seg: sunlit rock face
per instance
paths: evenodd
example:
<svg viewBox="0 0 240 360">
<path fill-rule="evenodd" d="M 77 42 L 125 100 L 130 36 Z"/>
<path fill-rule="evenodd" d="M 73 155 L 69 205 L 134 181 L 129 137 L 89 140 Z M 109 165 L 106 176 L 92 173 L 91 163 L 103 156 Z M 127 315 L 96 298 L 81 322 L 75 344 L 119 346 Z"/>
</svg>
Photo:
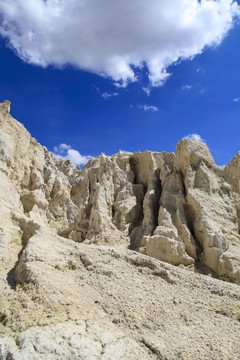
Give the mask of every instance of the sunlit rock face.
<svg viewBox="0 0 240 360">
<path fill-rule="evenodd" d="M 145 151 L 136 153 L 120 152 L 112 156 L 102 155 L 96 158 L 91 158 L 82 170 L 68 161 L 58 159 L 32 137 L 26 129 L 9 114 L 11 104 L 7 100 L 0 105 L 0 189 L 1 199 L 0 250 L 1 264 L 0 268 L 2 293 L 0 310 L 1 332 L 4 336 L 0 340 L 0 358 L 27 359 L 61 358 L 98 359 L 154 359 L 159 358 L 176 359 L 180 345 L 169 345 L 168 340 L 172 333 L 165 329 L 165 335 L 149 337 L 161 319 L 170 311 L 167 307 L 160 316 L 158 305 L 152 314 L 152 301 L 157 303 L 162 296 L 169 300 L 169 287 L 176 287 L 179 299 L 191 289 L 197 297 L 207 296 L 222 287 L 231 298 L 233 321 L 236 308 L 233 298 L 239 299 L 236 285 L 196 274 L 200 272 L 234 283 L 240 283 L 240 157 L 239 153 L 223 168 L 216 165 L 206 145 L 198 140 L 183 139 L 177 145 L 175 153 Z M 187 351 L 185 359 L 196 358 L 195 349 L 189 350 L 187 344 L 180 344 Z M 229 325 L 217 323 L 226 328 L 225 338 L 234 346 Z M 181 323 L 180 307 L 169 320 Z M 218 342 L 223 343 L 220 334 L 212 347 L 219 352 Z M 146 310 L 149 314 L 149 327 L 144 327 Z M 222 359 L 229 359 L 229 350 L 226 346 Z M 209 356 L 209 349 L 202 347 L 202 356 Z M 126 285 L 123 295 L 117 292 Z M 198 329 L 195 334 L 206 336 Z M 136 303 L 142 304 L 145 310 L 139 308 Z M 59 343 L 54 342 L 55 337 L 59 338 Z M 200 314 L 199 321 L 206 315 Z M 194 284 L 198 278 L 199 287 Z M 161 287 L 154 290 L 152 285 Z"/>
</svg>

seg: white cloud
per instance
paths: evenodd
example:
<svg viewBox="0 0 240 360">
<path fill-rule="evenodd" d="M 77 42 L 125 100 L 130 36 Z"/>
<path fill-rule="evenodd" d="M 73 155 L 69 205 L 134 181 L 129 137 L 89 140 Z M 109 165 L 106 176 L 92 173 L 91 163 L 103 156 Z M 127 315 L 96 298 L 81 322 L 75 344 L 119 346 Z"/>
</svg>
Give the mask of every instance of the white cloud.
<svg viewBox="0 0 240 360">
<path fill-rule="evenodd" d="M 54 150 L 54 152 L 60 154 L 64 154 L 65 152 L 66 151 L 72 148 L 71 147 L 71 146 L 63 143 L 61 144 L 57 147 L 55 145 Z"/>
<path fill-rule="evenodd" d="M 72 149 L 70 145 L 64 144 L 60 144 L 59 146 L 55 147 L 54 146 L 54 151 L 53 153 L 56 157 L 61 158 L 65 160 L 70 160 L 73 164 L 78 165 L 83 165 L 87 163 L 91 156 L 87 155 L 81 155 L 79 151 Z"/>
<path fill-rule="evenodd" d="M 189 134 L 186 136 L 182 138 L 185 139 L 193 139 L 198 140 L 204 143 L 205 143 L 205 140 L 203 139 L 202 138 L 199 134 L 193 133 L 194 134 Z"/>
<path fill-rule="evenodd" d="M 155 112 L 160 110 L 155 106 L 151 105 L 138 105 L 139 110 L 140 109 L 143 109 L 145 111 L 150 111 Z"/>
<path fill-rule="evenodd" d="M 104 92 L 101 96 L 106 100 L 111 97 L 116 96 L 118 96 L 120 94 L 116 92 L 112 93 Z"/>
<path fill-rule="evenodd" d="M 240 97 L 236 97 L 238 98 L 234 98 L 233 101 L 235 102 L 239 102 L 240 101 Z"/>
<path fill-rule="evenodd" d="M 64 144 L 60 144 L 59 147 L 59 149 L 63 150 L 67 150 L 71 148 L 71 146 L 63 143 Z"/>
<path fill-rule="evenodd" d="M 146 66 L 149 71 L 148 75 L 151 85 L 156 86 L 162 85 L 170 75 L 167 71 L 168 66 L 180 60 L 189 59 L 203 51 L 206 46 L 214 46 L 219 44 L 232 26 L 235 17 L 240 15 L 240 7 L 236 1 L 228 0 L 167 0 L 123 0 L 119 1 L 103 0 L 30 0 L 0 0 L 0 11 L 1 15 L 0 34 L 9 40 L 9 44 L 24 61 L 41 66 L 52 64 L 59 67 L 68 64 L 111 78 L 119 86 L 125 86 L 130 82 L 137 80 L 136 71 Z"/>
<path fill-rule="evenodd" d="M 188 90 L 192 89 L 192 85 L 187 85 L 189 84 L 182 86 L 182 90 Z"/>
<path fill-rule="evenodd" d="M 147 86 L 149 87 L 143 87 L 143 91 L 148 95 L 146 96 L 150 96 L 151 92 L 151 87 Z"/>
</svg>

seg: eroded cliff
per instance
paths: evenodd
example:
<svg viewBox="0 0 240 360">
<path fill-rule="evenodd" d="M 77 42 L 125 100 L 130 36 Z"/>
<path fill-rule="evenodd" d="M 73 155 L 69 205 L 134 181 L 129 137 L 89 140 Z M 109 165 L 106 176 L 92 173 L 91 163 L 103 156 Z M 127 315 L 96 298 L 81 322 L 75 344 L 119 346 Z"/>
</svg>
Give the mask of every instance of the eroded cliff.
<svg viewBox="0 0 240 360">
<path fill-rule="evenodd" d="M 15 359 L 72 359 L 76 356 L 80 359 L 125 359 L 154 358 L 175 359 L 180 346 L 166 345 L 167 339 L 173 336 L 169 329 L 173 321 L 176 333 L 185 309 L 176 305 L 185 296 L 191 309 L 195 308 L 188 292 L 196 299 L 197 294 L 203 292 L 207 297 L 217 287 L 216 294 L 220 294 L 219 286 L 225 289 L 226 297 L 222 302 L 227 305 L 230 297 L 232 321 L 238 325 L 236 313 L 239 306 L 239 288 L 235 285 L 195 274 L 201 272 L 223 280 L 240 283 L 240 152 L 223 168 L 216 165 L 206 145 L 198 140 L 181 139 L 176 148 L 176 153 L 156 152 L 131 153 L 121 152 L 112 156 L 102 155 L 96 158 L 91 158 L 82 170 L 74 166 L 71 162 L 56 158 L 36 141 L 20 123 L 13 119 L 9 113 L 11 104 L 6 101 L 0 105 L 0 133 L 1 231 L 0 235 L 1 263 L 1 333 L 6 335 L 0 342 L 0 358 L 6 359 L 10 355 Z M 227 359 L 232 350 L 219 350 L 219 344 L 211 351 L 204 347 L 199 350 L 203 357 L 207 354 L 218 354 L 216 358 Z M 163 309 L 158 302 L 163 295 L 174 305 L 175 313 L 170 316 L 171 308 Z M 218 299 L 202 300 L 204 305 L 194 321 L 206 317 L 206 307 Z M 195 350 L 187 351 L 187 342 L 182 344 L 184 354 L 183 359 L 194 358 Z M 169 319 L 163 334 L 159 324 L 168 314 Z M 207 324 L 202 333 L 196 329 L 196 336 L 207 334 Z M 189 325 L 184 325 L 184 337 L 189 333 Z M 154 326 L 158 335 L 149 338 Z M 235 354 L 238 347 L 231 338 Z M 226 330 L 227 338 L 235 333 Z M 216 345 L 220 343 L 221 336 L 217 335 Z M 138 285 L 143 288 L 138 290 L 133 287 Z M 61 340 L 53 342 L 56 336 Z M 161 285 L 161 290 L 153 288 Z"/>
</svg>

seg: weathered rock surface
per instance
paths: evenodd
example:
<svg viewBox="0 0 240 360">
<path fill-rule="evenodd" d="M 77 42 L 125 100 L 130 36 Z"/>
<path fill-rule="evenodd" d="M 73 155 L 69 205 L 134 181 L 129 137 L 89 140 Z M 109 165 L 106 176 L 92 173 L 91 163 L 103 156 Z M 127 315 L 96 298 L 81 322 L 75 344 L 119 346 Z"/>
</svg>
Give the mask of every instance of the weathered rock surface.
<svg viewBox="0 0 240 360">
<path fill-rule="evenodd" d="M 82 170 L 67 161 L 55 157 L 33 139 L 24 127 L 10 116 L 10 103 L 6 101 L 0 105 L 0 205 L 1 213 L 0 236 L 0 359 L 215 359 L 238 359 L 240 348 L 239 340 L 240 332 L 240 200 L 240 152 L 223 168 L 216 165 L 206 145 L 196 140 L 181 140 L 177 145 L 176 154 L 163 152 L 125 153 L 121 152 L 110 157 L 103 154 L 96 158 L 91 158 Z"/>
</svg>

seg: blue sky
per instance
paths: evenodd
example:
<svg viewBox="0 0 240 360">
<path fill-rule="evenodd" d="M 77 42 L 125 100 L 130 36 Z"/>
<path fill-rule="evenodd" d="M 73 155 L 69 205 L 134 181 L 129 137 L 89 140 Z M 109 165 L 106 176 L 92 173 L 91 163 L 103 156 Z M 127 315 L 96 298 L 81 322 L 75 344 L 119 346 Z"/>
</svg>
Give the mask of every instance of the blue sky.
<svg viewBox="0 0 240 360">
<path fill-rule="evenodd" d="M 178 141 L 189 134 L 199 134 L 207 143 L 218 165 L 226 164 L 240 149 L 239 135 L 240 131 L 240 23 L 237 5 L 228 0 L 210 1 L 179 0 L 185 15 L 181 24 L 176 24 L 176 31 L 172 30 L 173 25 L 178 19 L 179 9 L 174 8 L 176 2 L 169 0 L 171 7 L 158 9 L 160 1 L 153 0 L 149 1 L 162 18 L 161 24 L 155 23 L 153 13 L 144 7 L 142 0 L 133 0 L 130 9 L 127 1 L 115 2 L 109 10 L 109 0 L 101 0 L 102 8 L 98 8 L 96 0 L 89 1 L 83 10 L 77 8 L 77 0 L 70 0 L 69 7 L 74 15 L 70 26 L 66 15 L 62 18 L 62 8 L 67 0 L 32 0 L 30 8 L 21 0 L 0 0 L 0 80 L 1 102 L 6 99 L 12 102 L 11 115 L 21 122 L 40 143 L 61 156 L 67 156 L 68 151 L 74 162 L 85 162 L 87 155 L 97 156 L 103 152 L 109 156 L 121 150 L 129 151 L 174 151 Z M 57 21 L 53 30 L 45 15 L 39 15 L 47 3 L 49 14 L 61 22 L 61 28 Z M 126 20 L 112 21 L 120 10 L 125 12 Z M 78 28 L 82 10 L 86 12 L 84 28 Z M 171 15 L 171 19 L 165 16 L 164 11 Z M 132 20 L 140 22 L 133 27 Z M 123 10 L 117 7 L 122 3 Z"/>
</svg>

